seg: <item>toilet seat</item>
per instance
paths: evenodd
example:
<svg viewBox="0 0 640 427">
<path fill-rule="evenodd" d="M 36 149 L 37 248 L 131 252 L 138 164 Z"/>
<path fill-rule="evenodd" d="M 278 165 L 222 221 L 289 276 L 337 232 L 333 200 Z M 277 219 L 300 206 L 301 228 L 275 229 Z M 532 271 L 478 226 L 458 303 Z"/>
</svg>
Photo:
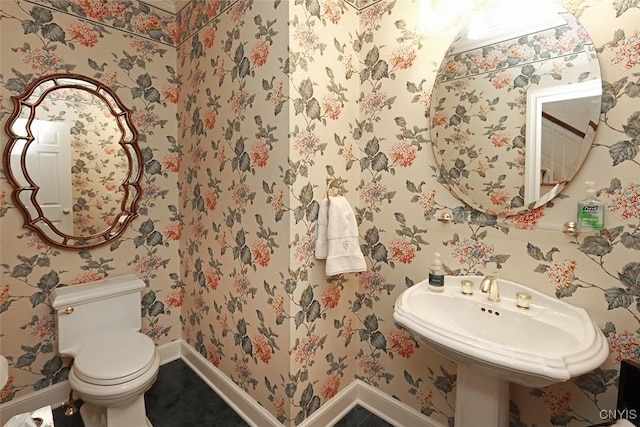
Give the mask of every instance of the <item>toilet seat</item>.
<svg viewBox="0 0 640 427">
<path fill-rule="evenodd" d="M 122 331 L 90 341 L 83 345 L 75 356 L 72 368 L 76 377 L 80 380 L 90 384 L 101 385 L 116 385 L 126 383 L 140 377 L 153 366 L 156 355 L 156 347 L 152 340 L 144 334 L 134 331 Z"/>
</svg>

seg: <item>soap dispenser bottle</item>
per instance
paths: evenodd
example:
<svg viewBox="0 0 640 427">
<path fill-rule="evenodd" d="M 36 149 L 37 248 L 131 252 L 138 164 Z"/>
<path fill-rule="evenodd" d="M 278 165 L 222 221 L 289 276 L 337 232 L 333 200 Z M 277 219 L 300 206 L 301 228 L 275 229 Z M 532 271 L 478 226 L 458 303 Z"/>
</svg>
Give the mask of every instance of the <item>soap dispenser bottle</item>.
<svg viewBox="0 0 640 427">
<path fill-rule="evenodd" d="M 598 233 L 604 226 L 604 204 L 597 199 L 593 181 L 588 181 L 584 183 L 587 185 L 586 198 L 578 203 L 577 221 L 579 230 L 586 232 L 591 232 Z"/>
<path fill-rule="evenodd" d="M 444 292 L 444 269 L 442 265 L 441 256 L 437 251 L 434 255 L 434 259 L 432 264 L 429 269 L 428 284 L 430 290 L 434 292 Z"/>
</svg>

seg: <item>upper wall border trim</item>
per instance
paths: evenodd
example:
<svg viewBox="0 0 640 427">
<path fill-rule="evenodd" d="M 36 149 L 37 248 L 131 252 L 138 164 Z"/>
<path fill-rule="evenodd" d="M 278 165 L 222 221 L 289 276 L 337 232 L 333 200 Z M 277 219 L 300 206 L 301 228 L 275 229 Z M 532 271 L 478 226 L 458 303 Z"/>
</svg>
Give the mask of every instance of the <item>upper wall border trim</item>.
<svg viewBox="0 0 640 427">
<path fill-rule="evenodd" d="M 42 3 L 37 0 L 23 0 L 27 3 L 37 6 L 59 13 L 89 22 L 90 22 L 124 33 L 140 38 L 152 41 L 159 44 L 170 47 L 175 48 L 176 45 L 169 43 L 147 36 L 124 29 L 119 27 L 115 27 L 104 22 L 81 16 L 62 10 L 56 8 L 47 4 Z M 164 10 L 155 6 L 150 5 L 146 2 L 140 1 L 139 2 L 168 14 L 175 16 L 175 14 Z"/>
</svg>

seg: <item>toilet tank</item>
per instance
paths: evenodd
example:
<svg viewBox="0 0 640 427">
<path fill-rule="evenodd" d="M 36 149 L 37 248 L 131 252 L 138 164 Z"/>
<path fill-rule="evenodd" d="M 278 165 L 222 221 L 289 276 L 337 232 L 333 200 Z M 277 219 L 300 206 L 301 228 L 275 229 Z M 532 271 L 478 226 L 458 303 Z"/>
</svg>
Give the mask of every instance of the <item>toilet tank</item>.
<svg viewBox="0 0 640 427">
<path fill-rule="evenodd" d="M 125 330 L 139 331 L 141 327 L 141 293 L 145 286 L 145 282 L 132 274 L 123 276 L 110 278 L 79 285 L 60 287 L 53 289 L 50 294 L 50 302 L 55 312 L 58 343 L 58 353 L 67 356 L 74 356 L 79 348 L 90 339 L 98 335 L 104 335 L 114 332 Z"/>
</svg>

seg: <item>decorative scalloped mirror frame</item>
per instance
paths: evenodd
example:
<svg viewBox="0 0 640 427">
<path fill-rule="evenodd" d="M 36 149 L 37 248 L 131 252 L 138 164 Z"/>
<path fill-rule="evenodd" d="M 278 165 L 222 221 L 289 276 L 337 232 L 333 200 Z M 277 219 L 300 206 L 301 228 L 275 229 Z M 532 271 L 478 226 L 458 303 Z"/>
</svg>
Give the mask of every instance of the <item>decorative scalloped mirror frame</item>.
<svg viewBox="0 0 640 427">
<path fill-rule="evenodd" d="M 23 215 L 25 228 L 32 230 L 45 242 L 55 247 L 67 249 L 84 250 L 101 246 L 114 241 L 125 231 L 127 226 L 137 215 L 137 206 L 142 194 L 141 182 L 143 166 L 143 159 L 138 143 L 138 133 L 132 122 L 131 112 L 110 88 L 98 81 L 83 75 L 68 73 L 59 73 L 41 77 L 33 81 L 21 95 L 12 97 L 14 109 L 4 128 L 10 139 L 3 154 L 3 164 L 6 175 L 13 188 L 12 199 Z M 84 236 L 70 235 L 56 228 L 52 221 L 45 216 L 37 198 L 40 187 L 30 174 L 27 165 L 27 151 L 35 138 L 31 127 L 36 117 L 37 108 L 51 91 L 71 89 L 86 91 L 104 102 L 106 110 L 113 115 L 120 132 L 120 137 L 117 142 L 122 148 L 128 161 L 128 174 L 120 186 L 124 195 L 120 204 L 120 212 L 116 214 L 109 227 L 95 234 Z"/>
</svg>

